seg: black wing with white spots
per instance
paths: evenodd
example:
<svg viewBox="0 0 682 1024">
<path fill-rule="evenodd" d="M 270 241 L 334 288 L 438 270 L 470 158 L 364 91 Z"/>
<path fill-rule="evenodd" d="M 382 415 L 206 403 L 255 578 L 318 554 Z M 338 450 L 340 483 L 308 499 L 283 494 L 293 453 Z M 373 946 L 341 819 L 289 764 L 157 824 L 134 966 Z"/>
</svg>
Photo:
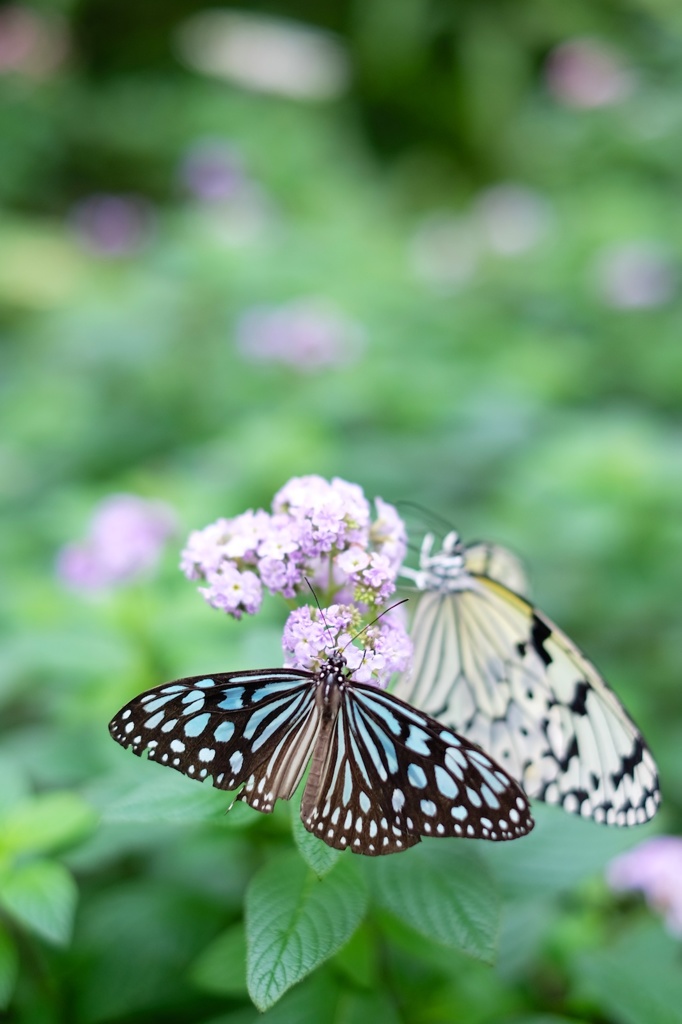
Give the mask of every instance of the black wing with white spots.
<svg viewBox="0 0 682 1024">
<path fill-rule="evenodd" d="M 348 689 L 336 720 L 319 781 L 310 778 L 303 798 L 301 814 L 305 827 L 331 846 L 375 856 L 400 851 L 418 843 L 422 836 L 454 836 L 493 840 L 514 840 L 533 829 L 528 801 L 520 786 L 482 750 L 446 729 L 430 717 L 415 710 L 393 696 L 371 686 L 355 684 Z"/>
<path fill-rule="evenodd" d="M 430 573 L 429 558 L 414 577 L 422 592 L 415 610 L 411 630 L 415 650 L 412 674 L 400 678 L 395 693 L 481 746 L 522 783 L 528 796 L 561 805 L 565 810 L 609 824 L 632 825 L 651 819 L 660 802 L 656 764 L 639 731 L 595 667 L 560 629 L 525 600 L 491 577 L 470 573 L 465 549 L 447 578 L 447 551 L 437 554 L 437 574 Z"/>
<path fill-rule="evenodd" d="M 372 687 L 354 683 L 347 672 L 344 657 L 337 653 L 317 673 L 280 669 L 191 677 L 160 686 L 133 699 L 110 722 L 110 732 L 118 743 L 200 781 L 210 778 L 215 787 L 230 790 L 242 787 L 238 797 L 265 814 L 271 812 L 277 799 L 289 799 L 299 784 L 309 761 L 313 760 L 302 798 L 301 815 L 306 827 L 330 846 L 370 855 L 397 852 L 417 843 L 422 835 L 507 839 L 517 838 L 533 828 L 527 800 L 519 786 L 482 751 L 394 697 Z"/>
<path fill-rule="evenodd" d="M 296 789 L 308 762 L 317 730 L 318 710 L 314 700 L 316 680 L 312 673 L 273 669 L 262 672 L 243 672 L 186 678 L 149 690 L 130 701 L 112 720 L 109 727 L 113 738 L 139 756 L 146 751 L 147 757 L 201 781 L 210 776 L 215 787 L 230 791 L 244 785 L 240 798 L 263 812 L 272 811 L 276 798 L 288 799 Z"/>
</svg>

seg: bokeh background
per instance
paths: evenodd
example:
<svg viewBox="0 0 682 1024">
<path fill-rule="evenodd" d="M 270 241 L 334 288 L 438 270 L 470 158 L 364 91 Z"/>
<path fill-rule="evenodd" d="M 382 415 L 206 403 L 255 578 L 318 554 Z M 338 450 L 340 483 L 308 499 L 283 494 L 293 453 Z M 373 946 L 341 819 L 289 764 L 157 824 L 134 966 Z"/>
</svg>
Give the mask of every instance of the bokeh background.
<svg viewBox="0 0 682 1024">
<path fill-rule="evenodd" d="M 268 502 L 289 476 L 313 472 L 352 480 L 387 500 L 416 499 L 468 537 L 506 543 L 526 559 L 536 600 L 594 657 L 645 732 L 661 766 L 664 805 L 655 822 L 643 829 L 613 831 L 540 810 L 537 833 L 490 861 L 505 901 L 496 968 L 469 962 L 376 908 L 356 940 L 269 1011 L 264 1020 L 413 1022 L 659 1024 L 682 1021 L 681 950 L 661 916 L 610 891 L 603 876 L 610 858 L 655 832 L 677 833 L 682 826 L 682 634 L 680 629 L 682 318 L 682 13 L 666 1 L 498 0 L 283 0 L 207 9 L 195 0 L 62 0 L 0 7 L 0 478 L 3 496 L 0 705 L 0 999 L 16 1022 L 249 1022 L 259 1017 L 245 990 L 241 922 L 245 888 L 256 867 L 290 843 L 289 811 L 229 818 L 187 779 L 159 790 L 156 767 L 127 756 L 107 737 L 106 720 L 134 692 L 186 673 L 279 664 L 284 609 L 270 603 L 255 621 L 235 623 L 208 609 L 176 567 L 188 531 Z M 142 552 L 126 561 L 131 536 Z"/>
</svg>

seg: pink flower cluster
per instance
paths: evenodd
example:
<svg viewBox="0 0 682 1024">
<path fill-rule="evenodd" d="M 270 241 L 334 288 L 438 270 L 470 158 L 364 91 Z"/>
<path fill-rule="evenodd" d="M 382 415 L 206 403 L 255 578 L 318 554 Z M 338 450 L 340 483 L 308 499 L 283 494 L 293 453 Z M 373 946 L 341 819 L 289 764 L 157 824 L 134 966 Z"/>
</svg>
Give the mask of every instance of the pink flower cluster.
<svg viewBox="0 0 682 1024">
<path fill-rule="evenodd" d="M 406 631 L 401 609 L 394 609 L 370 626 L 362 630 L 360 613 L 355 605 L 335 604 L 321 611 L 308 606 L 295 609 L 290 615 L 285 627 L 282 641 L 285 657 L 285 666 L 317 671 L 333 650 L 341 650 L 354 681 L 369 683 L 385 689 L 393 673 L 403 671 L 408 667 L 412 653 L 412 646 Z M 363 646 L 355 646 L 354 639 L 358 640 Z"/>
<path fill-rule="evenodd" d="M 199 589 L 210 605 L 236 617 L 257 612 L 262 602 L 262 588 L 290 599 L 308 592 L 307 579 L 327 603 L 334 597 L 345 602 L 356 601 L 372 609 L 382 605 L 394 590 L 396 577 L 406 550 L 405 528 L 394 507 L 376 498 L 376 519 L 372 522 L 370 505 L 359 486 L 337 478 L 329 481 L 315 475 L 291 479 L 273 498 L 272 512 L 249 511 L 232 519 L 222 519 L 191 534 L 181 559 L 181 568 L 187 577 L 205 583 Z"/>
<path fill-rule="evenodd" d="M 82 541 L 66 545 L 60 552 L 57 561 L 57 572 L 63 582 L 73 589 L 87 591 L 103 590 L 132 581 L 152 571 L 158 563 L 166 543 L 176 528 L 174 512 L 162 502 L 149 501 L 132 494 L 114 494 L 103 500 L 95 510 L 86 538 Z"/>
<path fill-rule="evenodd" d="M 641 891 L 652 908 L 662 913 L 669 931 L 675 936 L 682 937 L 682 836 L 657 836 L 646 840 L 634 848 L 616 857 L 607 868 L 607 880 L 612 889 L 619 891 Z"/>
</svg>

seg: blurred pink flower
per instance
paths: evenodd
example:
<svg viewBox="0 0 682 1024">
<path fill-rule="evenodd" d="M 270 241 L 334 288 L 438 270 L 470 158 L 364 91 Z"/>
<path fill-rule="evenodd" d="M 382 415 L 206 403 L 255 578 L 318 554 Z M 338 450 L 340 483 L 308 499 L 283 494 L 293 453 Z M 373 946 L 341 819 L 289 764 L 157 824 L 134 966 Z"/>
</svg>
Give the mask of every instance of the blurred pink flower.
<svg viewBox="0 0 682 1024">
<path fill-rule="evenodd" d="M 673 935 L 682 937 L 682 836 L 657 836 L 644 841 L 634 848 L 611 861 L 607 869 L 606 876 L 609 886 L 616 891 L 641 891 L 650 906 L 663 914 L 667 928 Z"/>
<path fill-rule="evenodd" d="M 153 209 L 149 201 L 140 196 L 101 193 L 88 196 L 75 204 L 70 213 L 70 219 L 82 245 L 92 253 L 101 257 L 116 257 L 134 254 L 147 242 L 152 232 L 154 217 Z"/>
<path fill-rule="evenodd" d="M 196 141 L 188 150 L 181 161 L 180 174 L 183 183 L 189 192 L 197 199 L 203 202 L 212 203 L 233 199 L 243 189 L 247 179 L 242 160 L 236 149 L 223 140 L 217 139 L 204 139 Z"/>
<path fill-rule="evenodd" d="M 515 256 L 530 250 L 540 243 L 547 233 L 550 225 L 550 211 L 548 202 L 540 194 L 525 186 L 511 182 L 504 182 L 486 189 L 477 196 L 474 207 L 474 215 L 489 248 L 498 255 Z"/>
<path fill-rule="evenodd" d="M 160 558 L 166 542 L 176 529 L 175 517 L 170 507 L 160 502 L 149 501 L 131 494 L 119 494 L 108 497 L 95 509 L 85 541 L 67 545 L 60 551 L 57 561 L 57 572 L 62 581 L 74 589 L 85 590 L 104 589 L 135 580 L 154 569 Z"/>
<path fill-rule="evenodd" d="M 618 52 L 597 39 L 583 37 L 569 40 L 554 48 L 547 59 L 545 67 L 545 79 L 549 90 L 560 103 L 570 107 L 588 109 L 616 104 L 626 98 L 634 90 L 635 76 Z"/>
<path fill-rule="evenodd" d="M 594 267 L 597 288 L 603 300 L 607 305 L 620 309 L 641 309 L 658 307 L 670 301 L 674 296 L 677 284 L 674 269 L 668 255 L 660 245 L 644 242 L 634 242 L 626 244 L 615 245 L 604 250 L 597 256 Z"/>
<path fill-rule="evenodd" d="M 240 352 L 250 360 L 288 364 L 304 372 L 313 372 L 325 367 L 341 365 L 356 358 L 362 346 L 363 333 L 359 325 L 345 318 L 321 300 L 301 300 L 278 306 L 257 306 L 242 314 L 236 328 L 236 344 Z"/>
<path fill-rule="evenodd" d="M 9 4 L 0 8 L 0 74 L 16 73 L 38 78 L 48 76 L 64 62 L 68 52 L 68 42 L 66 26 L 62 18 L 54 13 L 46 15 L 35 9 L 18 4 Z"/>
</svg>

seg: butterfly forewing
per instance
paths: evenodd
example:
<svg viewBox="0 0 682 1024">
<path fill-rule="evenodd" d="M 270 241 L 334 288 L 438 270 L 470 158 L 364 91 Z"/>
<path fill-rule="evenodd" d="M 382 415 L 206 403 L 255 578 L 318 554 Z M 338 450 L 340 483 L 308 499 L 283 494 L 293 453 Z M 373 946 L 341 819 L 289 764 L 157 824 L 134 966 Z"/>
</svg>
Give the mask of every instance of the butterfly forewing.
<svg viewBox="0 0 682 1024">
<path fill-rule="evenodd" d="M 131 700 L 112 720 L 109 728 L 113 738 L 139 756 L 146 751 L 148 758 L 170 766 L 188 776 L 200 780 L 210 777 L 217 788 L 232 790 L 246 783 L 243 798 L 263 812 L 271 811 L 276 798 L 289 798 L 297 787 L 306 766 L 317 725 L 317 710 L 312 697 L 317 682 L 311 673 L 275 669 L 262 672 L 245 672 L 186 678 L 152 689 Z"/>
<path fill-rule="evenodd" d="M 456 836 L 495 840 L 515 839 L 533 829 L 527 798 L 517 783 L 478 748 L 392 696 L 370 686 L 354 683 L 348 690 L 334 726 L 324 769 L 312 792 L 310 779 L 303 798 L 302 815 L 305 826 L 331 846 L 373 856 L 400 851 L 419 842 L 422 836 Z"/>
<path fill-rule="evenodd" d="M 464 566 L 468 573 L 490 577 L 501 583 L 510 590 L 521 595 L 527 595 L 530 589 L 525 569 L 521 560 L 514 554 L 502 546 L 486 542 L 479 542 L 467 546 L 464 550 Z"/>
<path fill-rule="evenodd" d="M 395 693 L 483 747 L 521 783 L 529 796 L 562 805 L 565 810 L 608 823 L 627 825 L 649 820 L 660 802 L 656 765 L 636 726 L 594 666 L 556 625 L 503 584 L 485 575 L 470 574 L 467 559 L 465 575 L 454 566 L 451 591 L 444 585 L 441 557 L 439 578 L 419 597 L 411 631 L 415 647 L 412 674 L 400 678 Z"/>
</svg>

